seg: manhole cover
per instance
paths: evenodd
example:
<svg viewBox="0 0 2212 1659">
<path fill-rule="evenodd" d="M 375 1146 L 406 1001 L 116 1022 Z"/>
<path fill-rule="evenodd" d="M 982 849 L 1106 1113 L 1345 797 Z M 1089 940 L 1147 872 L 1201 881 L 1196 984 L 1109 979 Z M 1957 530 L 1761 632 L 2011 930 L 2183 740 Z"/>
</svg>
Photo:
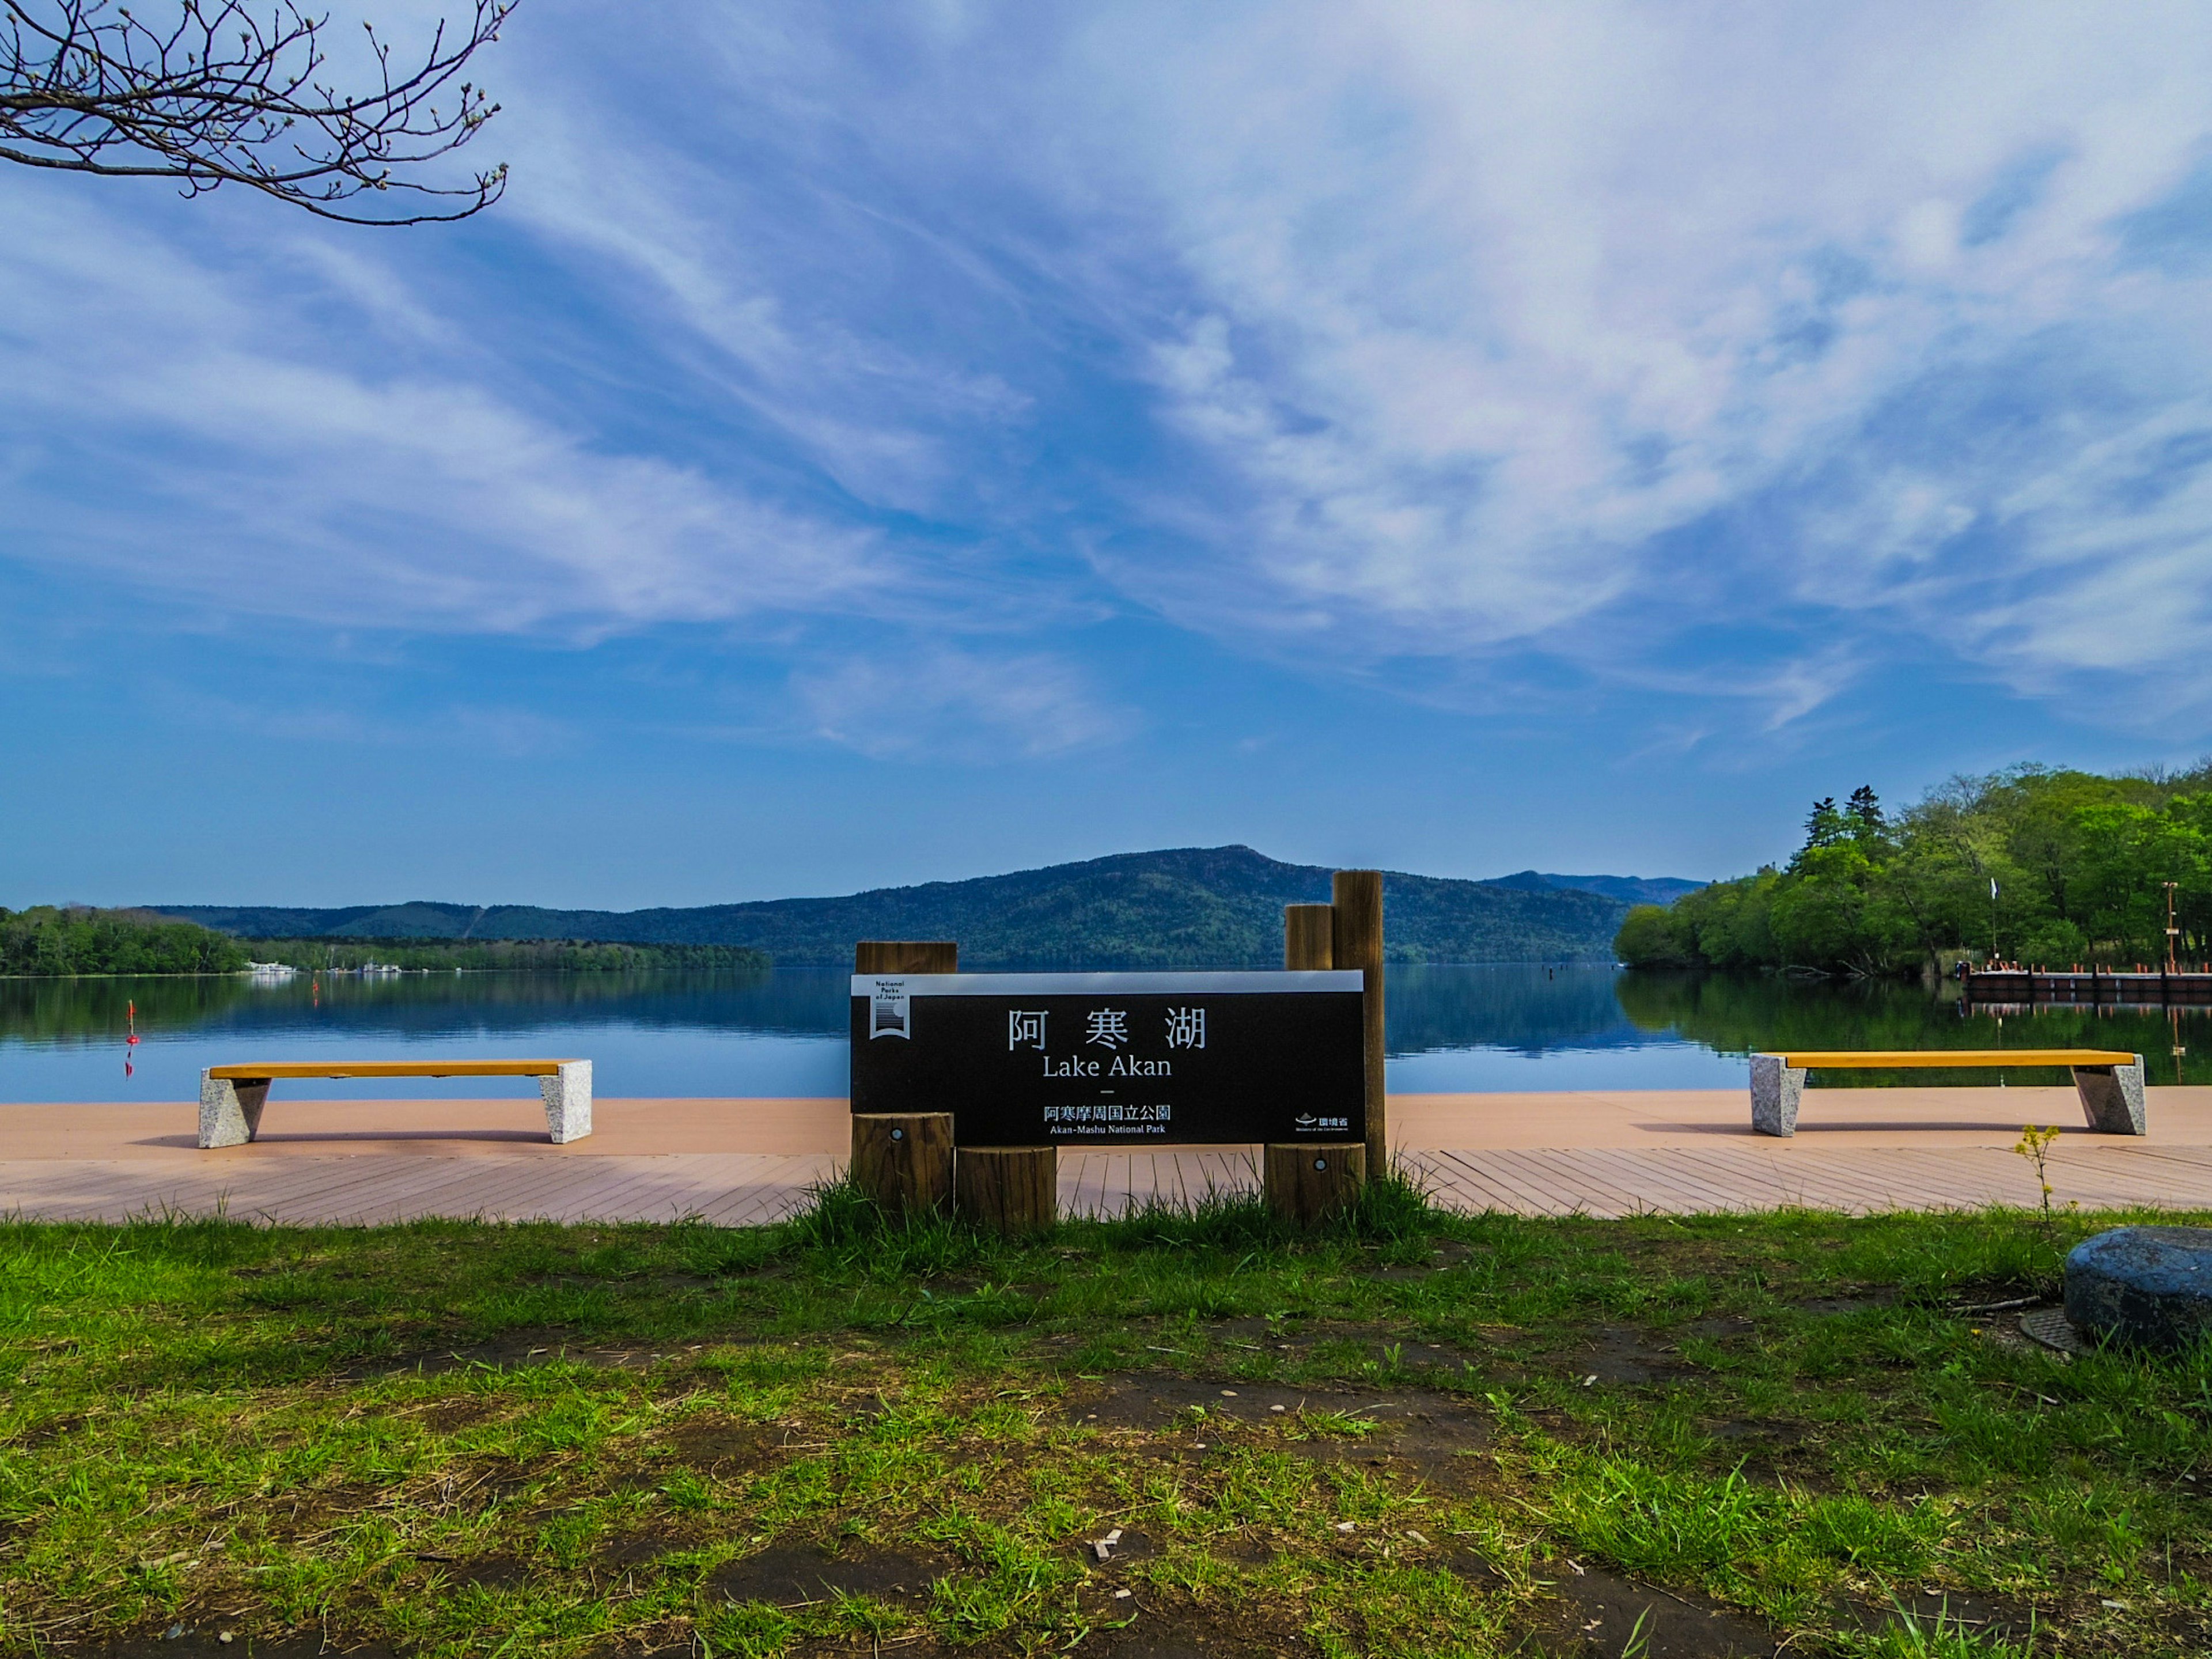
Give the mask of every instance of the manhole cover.
<svg viewBox="0 0 2212 1659">
<path fill-rule="evenodd" d="M 2053 1350 L 2069 1354 L 2091 1352 L 2091 1348 L 2069 1321 L 2063 1306 L 2054 1305 L 2031 1310 L 2019 1316 L 2019 1327 L 2022 1334 L 2034 1341 Z"/>
</svg>

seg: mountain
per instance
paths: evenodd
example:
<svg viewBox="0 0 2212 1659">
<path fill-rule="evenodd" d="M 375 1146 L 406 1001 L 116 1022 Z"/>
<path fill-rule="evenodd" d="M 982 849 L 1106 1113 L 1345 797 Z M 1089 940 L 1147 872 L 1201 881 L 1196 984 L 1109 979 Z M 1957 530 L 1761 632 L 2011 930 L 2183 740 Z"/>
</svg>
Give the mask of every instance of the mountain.
<svg viewBox="0 0 2212 1659">
<path fill-rule="evenodd" d="M 1274 861 L 1247 847 L 1135 853 L 1009 874 L 826 897 L 617 913 L 429 902 L 321 909 L 265 907 L 162 906 L 159 911 L 244 938 L 556 939 L 632 943 L 741 945 L 763 951 L 781 966 L 848 964 L 859 939 L 951 939 L 960 942 L 962 966 L 1175 967 L 1280 964 L 1283 904 L 1328 901 L 1330 871 Z M 1386 940 L 1394 961 L 1612 960 L 1612 940 L 1628 907 L 1623 898 L 1568 887 L 1453 879 L 1385 872 Z"/>
<path fill-rule="evenodd" d="M 1710 884 L 1680 878 L 1647 878 L 1601 875 L 1571 875 L 1541 872 L 1529 870 L 1495 879 L 1492 884 L 1514 887 L 1530 891 L 1576 890 L 1595 893 L 1629 904 L 1668 904 L 1686 893 L 1700 890 Z"/>
</svg>

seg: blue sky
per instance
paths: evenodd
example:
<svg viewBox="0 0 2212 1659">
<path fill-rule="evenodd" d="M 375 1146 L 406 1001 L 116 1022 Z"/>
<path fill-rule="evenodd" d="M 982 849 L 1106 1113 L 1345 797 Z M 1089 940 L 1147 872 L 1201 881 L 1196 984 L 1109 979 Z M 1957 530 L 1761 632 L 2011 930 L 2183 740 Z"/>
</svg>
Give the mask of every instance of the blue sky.
<svg viewBox="0 0 2212 1659">
<path fill-rule="evenodd" d="M 505 108 L 469 159 L 513 164 L 507 201 L 465 225 L 386 232 L 327 226 L 264 199 L 9 171 L 0 191 L 0 902 L 452 900 L 626 906 L 847 890 L 1166 845 L 1246 842 L 1281 858 L 1476 876 L 1540 868 L 1720 876 L 1788 852 L 1808 799 L 1870 781 L 1888 798 L 2026 758 L 2105 767 L 2192 762 L 2212 733 L 2212 10 L 2184 6 L 1164 5 L 608 6 L 526 0 L 481 71 Z M 435 6 L 378 6 L 402 36 Z"/>
</svg>

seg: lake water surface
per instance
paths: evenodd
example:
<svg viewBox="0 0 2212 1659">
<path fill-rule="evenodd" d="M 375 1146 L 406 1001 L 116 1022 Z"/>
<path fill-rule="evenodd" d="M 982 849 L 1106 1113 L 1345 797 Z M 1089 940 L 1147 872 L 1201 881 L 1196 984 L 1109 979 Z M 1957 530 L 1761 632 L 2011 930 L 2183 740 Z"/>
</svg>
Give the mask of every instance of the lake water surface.
<svg viewBox="0 0 2212 1659">
<path fill-rule="evenodd" d="M 0 981 L 0 1101 L 58 1102 L 196 1099 L 200 1067 L 257 1059 L 576 1056 L 592 1059 L 601 1097 L 842 1095 L 847 1083 L 847 975 L 833 969 L 782 969 L 755 979 L 674 973 L 635 975 L 504 973 L 310 979 L 262 987 L 236 977 Z M 1744 1086 L 1747 1051 L 1770 1048 L 2111 1047 L 2145 1053 L 2152 1082 L 2212 1082 L 2212 1020 L 2203 1012 L 1979 1013 L 1916 985 L 1835 985 L 1755 975 L 1649 974 L 1597 966 L 1500 965 L 1393 967 L 1386 981 L 1390 1089 L 1401 1092 Z M 285 1085 L 295 1098 L 452 1094 L 452 1084 L 322 1081 Z M 1990 1073 L 1915 1073 L 1912 1082 L 1993 1082 Z M 521 1080 L 480 1085 L 483 1093 L 534 1092 Z M 2008 1082 L 2063 1081 L 2061 1075 L 2021 1072 Z M 133 1005 L 140 1043 L 126 1043 Z"/>
</svg>

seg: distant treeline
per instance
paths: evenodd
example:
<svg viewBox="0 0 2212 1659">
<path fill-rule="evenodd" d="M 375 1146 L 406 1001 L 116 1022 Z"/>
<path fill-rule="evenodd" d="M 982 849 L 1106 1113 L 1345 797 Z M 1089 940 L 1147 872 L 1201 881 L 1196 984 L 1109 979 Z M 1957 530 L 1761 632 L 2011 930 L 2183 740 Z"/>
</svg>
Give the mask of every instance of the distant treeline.
<svg viewBox="0 0 2212 1659">
<path fill-rule="evenodd" d="M 254 961 L 283 963 L 302 969 L 349 970 L 376 963 L 410 969 L 620 972 L 654 969 L 690 969 L 750 975 L 767 972 L 771 964 L 765 953 L 741 946 L 708 945 L 644 945 L 567 940 L 441 940 L 350 938 L 341 939 L 289 939 L 240 941 Z"/>
<path fill-rule="evenodd" d="M 239 941 L 198 925 L 133 911 L 39 906 L 15 913 L 0 908 L 0 976 L 47 976 L 119 974 L 200 974 L 238 971 L 246 967 L 247 951 Z"/>
<path fill-rule="evenodd" d="M 2112 776 L 2026 766 L 1984 777 L 1955 779 L 1893 817 L 1865 787 L 1839 807 L 1832 798 L 1814 805 L 1804 843 L 1786 866 L 1712 884 L 1665 905 L 1630 910 L 1614 941 L 1619 958 L 1632 966 L 1764 967 L 1878 975 L 1941 966 L 1961 952 L 2051 967 L 2163 963 L 2166 954 L 2166 882 L 2174 882 L 2179 956 L 2197 962 L 2212 953 L 2212 762 L 2183 773 Z"/>
<path fill-rule="evenodd" d="M 442 940 L 416 939 L 244 939 L 149 912 L 44 906 L 14 913 L 0 908 L 0 976 L 222 974 L 244 971 L 252 961 L 282 963 L 301 969 L 354 969 L 374 962 L 413 969 L 520 969 L 598 973 L 678 969 L 751 975 L 768 971 L 770 958 L 750 947 L 715 945 L 650 945 L 564 940 Z"/>
</svg>

